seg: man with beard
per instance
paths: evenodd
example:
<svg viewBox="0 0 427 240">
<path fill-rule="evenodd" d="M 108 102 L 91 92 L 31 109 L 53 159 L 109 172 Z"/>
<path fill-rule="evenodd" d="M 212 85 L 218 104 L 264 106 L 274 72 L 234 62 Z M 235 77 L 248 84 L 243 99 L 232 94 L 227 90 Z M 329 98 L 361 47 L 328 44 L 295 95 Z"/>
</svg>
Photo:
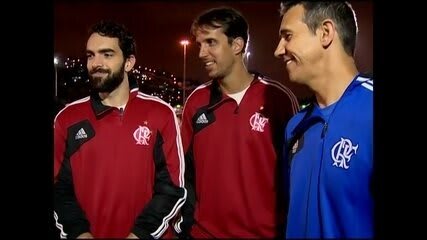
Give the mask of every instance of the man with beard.
<svg viewBox="0 0 427 240">
<path fill-rule="evenodd" d="M 87 58 L 87 66 L 92 87 L 91 95 L 68 105 L 58 113 L 54 121 L 54 215 L 57 227 L 60 231 L 61 237 L 72 238 L 160 238 L 167 228 L 169 220 L 173 218 L 185 201 L 186 195 L 183 178 L 184 162 L 178 123 L 177 119 L 172 108 L 160 99 L 139 92 L 136 81 L 127 76 L 135 64 L 135 42 L 133 37 L 123 26 L 113 22 L 102 21 L 92 27 L 86 48 Z"/>
<path fill-rule="evenodd" d="M 182 209 L 182 218 L 178 218 L 174 227 L 179 237 L 210 238 L 249 238 L 268 239 L 277 238 L 283 233 L 284 209 L 280 186 L 278 185 L 280 166 L 279 162 L 283 140 L 283 130 L 285 125 L 298 109 L 296 97 L 290 90 L 278 82 L 259 75 L 248 72 L 244 63 L 244 57 L 249 38 L 247 22 L 239 12 L 231 8 L 222 7 L 209 10 L 203 13 L 193 22 L 192 32 L 199 47 L 199 57 L 208 75 L 212 80 L 198 87 L 188 98 L 184 106 L 182 124 L 183 145 L 186 155 L 186 186 L 189 198 Z"/>
</svg>

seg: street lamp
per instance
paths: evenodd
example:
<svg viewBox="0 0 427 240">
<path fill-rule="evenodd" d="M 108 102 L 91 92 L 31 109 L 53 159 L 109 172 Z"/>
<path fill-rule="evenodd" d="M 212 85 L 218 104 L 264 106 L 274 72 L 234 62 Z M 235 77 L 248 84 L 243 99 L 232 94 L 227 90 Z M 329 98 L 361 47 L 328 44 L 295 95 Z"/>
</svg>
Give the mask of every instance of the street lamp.
<svg viewBox="0 0 427 240">
<path fill-rule="evenodd" d="M 185 103 L 186 81 L 186 48 L 189 43 L 189 41 L 187 40 L 181 40 L 180 43 L 184 48 L 183 49 L 183 85 L 182 83 L 183 89 L 183 104 Z"/>
<path fill-rule="evenodd" d="M 56 57 L 54 57 L 54 62 L 55 78 L 55 97 L 56 99 L 58 95 L 57 92 L 57 66 L 59 62 L 58 58 Z"/>
</svg>

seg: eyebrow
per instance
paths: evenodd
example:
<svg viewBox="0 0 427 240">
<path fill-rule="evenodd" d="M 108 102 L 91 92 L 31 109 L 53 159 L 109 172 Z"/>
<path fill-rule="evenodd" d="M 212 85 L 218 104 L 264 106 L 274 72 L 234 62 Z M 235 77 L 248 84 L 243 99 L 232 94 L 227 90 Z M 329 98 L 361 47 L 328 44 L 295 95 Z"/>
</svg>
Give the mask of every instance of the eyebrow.
<svg viewBox="0 0 427 240">
<path fill-rule="evenodd" d="M 214 38 L 208 38 L 204 39 L 204 42 L 211 41 L 218 41 Z"/>
<path fill-rule="evenodd" d="M 205 39 L 204 39 L 201 41 L 196 41 L 198 40 L 195 41 L 197 45 L 201 45 L 202 43 L 206 43 L 210 41 L 218 41 L 214 38 L 210 37 Z"/>
<path fill-rule="evenodd" d="M 279 36 L 281 36 L 289 32 L 291 32 L 291 30 L 287 28 L 283 28 L 285 29 L 281 29 L 279 33 Z"/>
<path fill-rule="evenodd" d="M 97 51 L 99 53 L 105 53 L 114 52 L 116 51 L 110 48 L 104 48 Z M 90 50 L 86 50 L 86 53 L 94 53 L 94 51 Z"/>
</svg>

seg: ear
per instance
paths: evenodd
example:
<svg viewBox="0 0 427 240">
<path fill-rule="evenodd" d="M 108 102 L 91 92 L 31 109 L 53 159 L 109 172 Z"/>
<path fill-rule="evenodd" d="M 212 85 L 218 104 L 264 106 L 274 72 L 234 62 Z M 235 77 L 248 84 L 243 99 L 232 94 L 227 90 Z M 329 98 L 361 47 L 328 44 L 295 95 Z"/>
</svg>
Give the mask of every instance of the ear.
<svg viewBox="0 0 427 240">
<path fill-rule="evenodd" d="M 244 38 L 238 37 L 234 39 L 232 43 L 232 47 L 231 45 L 234 54 L 236 55 L 242 53 L 244 45 L 244 40 L 242 39 Z"/>
<path fill-rule="evenodd" d="M 125 68 L 124 68 L 126 72 L 128 72 L 134 67 L 136 60 L 135 56 L 134 55 L 130 55 L 125 61 Z"/>
<path fill-rule="evenodd" d="M 323 47 L 324 48 L 328 48 L 328 47 L 333 41 L 336 35 L 336 27 L 334 22 L 330 19 L 327 19 L 323 21 L 319 29 L 320 29 L 320 40 Z"/>
</svg>

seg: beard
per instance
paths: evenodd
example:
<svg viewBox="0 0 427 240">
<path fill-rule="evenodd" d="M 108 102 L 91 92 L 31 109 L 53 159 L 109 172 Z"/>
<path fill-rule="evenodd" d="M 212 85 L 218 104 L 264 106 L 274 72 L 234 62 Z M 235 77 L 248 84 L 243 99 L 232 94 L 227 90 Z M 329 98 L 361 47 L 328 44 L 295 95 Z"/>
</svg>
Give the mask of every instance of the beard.
<svg viewBox="0 0 427 240">
<path fill-rule="evenodd" d="M 125 64 L 123 63 L 119 70 L 116 72 L 111 72 L 111 70 L 107 69 L 98 68 L 94 69 L 89 72 L 89 77 L 92 89 L 93 90 L 98 93 L 102 92 L 106 92 L 110 93 L 114 90 L 123 82 L 124 78 L 124 72 L 125 74 L 124 68 Z M 92 75 L 96 73 L 105 73 L 109 74 L 103 77 L 95 77 Z"/>
</svg>

